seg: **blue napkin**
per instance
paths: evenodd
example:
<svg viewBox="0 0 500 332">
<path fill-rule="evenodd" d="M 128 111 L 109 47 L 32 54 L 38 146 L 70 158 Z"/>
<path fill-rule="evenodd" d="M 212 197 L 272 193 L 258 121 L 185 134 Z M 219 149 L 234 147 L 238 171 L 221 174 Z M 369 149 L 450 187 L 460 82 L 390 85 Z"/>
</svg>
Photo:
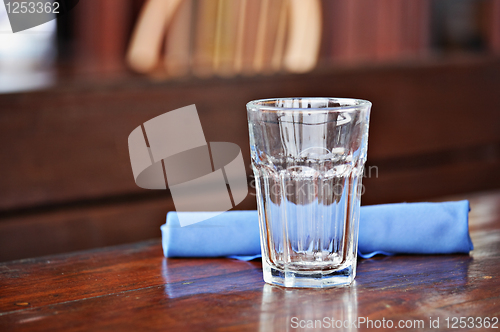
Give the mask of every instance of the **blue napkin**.
<svg viewBox="0 0 500 332">
<path fill-rule="evenodd" d="M 363 206 L 360 210 L 358 253 L 361 257 L 368 258 L 378 254 L 438 254 L 467 253 L 474 248 L 468 232 L 468 223 L 469 201 L 458 201 L 456 202 L 430 203 L 405 203 Z M 217 212 L 168 212 L 166 225 L 161 225 L 163 250 L 166 257 L 230 257 L 247 260 L 260 256 L 260 242 L 258 216 L 257 211 L 229 211 L 221 214 Z M 178 214 L 183 214 L 183 218 L 205 219 L 204 221 L 184 227 L 180 226 Z"/>
<path fill-rule="evenodd" d="M 166 257 L 220 257 L 237 255 L 244 256 L 252 256 L 260 254 L 260 242 L 259 227 L 257 211 L 228 211 L 221 214 L 218 212 L 169 212 L 167 215 L 167 223 L 161 226 L 163 250 Z M 191 216 L 196 216 L 197 220 L 206 219 L 206 220 L 187 226 L 181 227 L 178 218 L 178 214 L 184 214 L 185 219 Z"/>
</svg>

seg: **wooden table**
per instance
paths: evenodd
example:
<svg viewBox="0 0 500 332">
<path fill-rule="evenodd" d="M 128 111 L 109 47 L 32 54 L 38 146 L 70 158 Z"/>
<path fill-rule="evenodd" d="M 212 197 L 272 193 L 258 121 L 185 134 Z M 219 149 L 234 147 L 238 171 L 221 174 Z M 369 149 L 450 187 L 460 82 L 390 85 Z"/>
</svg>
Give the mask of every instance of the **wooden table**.
<svg viewBox="0 0 500 332">
<path fill-rule="evenodd" d="M 102 249 L 9 262 L 0 265 L 0 331 L 22 330 L 49 331 L 150 330 L 173 331 L 195 330 L 246 331 L 294 331 L 320 320 L 323 327 L 328 329 L 329 324 L 352 324 L 343 330 L 366 330 L 370 319 L 374 327 L 393 324 L 393 330 L 405 330 L 408 326 L 430 329 L 431 323 L 442 330 L 460 325 L 459 317 L 474 317 L 474 325 L 467 318 L 464 323 L 481 330 L 478 322 L 489 316 L 490 326 L 500 317 L 500 192 L 467 195 L 471 202 L 470 229 L 475 248 L 470 255 L 406 256 L 378 257 L 358 261 L 358 274 L 352 286 L 321 290 L 315 289 L 289 289 L 268 285 L 263 282 L 260 262 L 244 262 L 228 259 L 167 259 L 163 257 L 159 240 Z"/>
</svg>

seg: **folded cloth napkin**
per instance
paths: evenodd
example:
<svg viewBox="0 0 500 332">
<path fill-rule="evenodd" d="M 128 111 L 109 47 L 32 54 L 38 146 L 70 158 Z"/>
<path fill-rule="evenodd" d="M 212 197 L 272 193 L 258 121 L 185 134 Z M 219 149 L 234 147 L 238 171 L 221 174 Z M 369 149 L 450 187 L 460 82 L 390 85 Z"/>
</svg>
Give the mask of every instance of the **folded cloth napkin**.
<svg viewBox="0 0 500 332">
<path fill-rule="evenodd" d="M 474 248 L 468 232 L 468 223 L 469 201 L 458 201 L 456 202 L 430 203 L 406 203 L 363 206 L 360 211 L 358 254 L 367 259 L 376 254 L 438 254 L 467 253 Z M 166 257 L 230 257 L 248 260 L 260 256 L 260 242 L 258 216 L 257 211 L 229 211 L 224 213 L 216 212 L 168 212 L 166 225 L 161 225 L 163 250 Z M 184 227 L 180 226 L 178 214 L 183 214 L 182 218 L 204 219 L 204 221 Z"/>
</svg>

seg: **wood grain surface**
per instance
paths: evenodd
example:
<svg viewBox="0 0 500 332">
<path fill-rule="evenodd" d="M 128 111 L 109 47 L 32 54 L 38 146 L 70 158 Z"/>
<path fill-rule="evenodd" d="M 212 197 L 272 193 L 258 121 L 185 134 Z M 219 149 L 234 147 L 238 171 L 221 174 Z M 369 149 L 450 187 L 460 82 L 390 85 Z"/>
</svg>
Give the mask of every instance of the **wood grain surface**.
<svg viewBox="0 0 500 332">
<path fill-rule="evenodd" d="M 468 255 L 405 255 L 359 260 L 356 280 L 351 286 L 326 289 L 289 289 L 265 284 L 262 279 L 262 268 L 260 262 L 245 262 L 222 258 L 210 259 L 167 259 L 163 257 L 159 240 L 61 255 L 16 261 L 0 264 L 0 331 L 98 331 L 102 330 L 125 331 L 151 330 L 172 331 L 293 331 L 294 321 L 321 320 L 325 317 L 358 323 L 343 330 L 367 330 L 367 323 L 359 324 L 360 318 L 391 321 L 395 324 L 425 324 L 417 330 L 430 330 L 430 318 L 434 321 L 439 318 L 439 327 L 431 330 L 447 330 L 446 318 L 459 317 L 500 317 L 500 192 L 490 192 L 457 197 L 453 199 L 469 198 L 471 202 L 470 229 L 475 249 Z"/>
</svg>

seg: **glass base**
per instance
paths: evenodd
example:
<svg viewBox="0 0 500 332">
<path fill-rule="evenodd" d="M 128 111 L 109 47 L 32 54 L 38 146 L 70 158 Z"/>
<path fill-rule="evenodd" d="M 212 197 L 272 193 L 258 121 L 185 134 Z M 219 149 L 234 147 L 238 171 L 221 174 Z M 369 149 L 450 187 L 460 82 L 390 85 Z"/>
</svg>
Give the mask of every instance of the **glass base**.
<svg viewBox="0 0 500 332">
<path fill-rule="evenodd" d="M 325 288 L 348 285 L 352 283 L 355 277 L 356 271 L 355 265 L 356 261 L 350 264 L 343 265 L 343 266 L 336 270 L 318 271 L 298 271 L 282 270 L 270 265 L 263 258 L 263 271 L 264 281 L 270 284 L 294 288 Z"/>
</svg>

